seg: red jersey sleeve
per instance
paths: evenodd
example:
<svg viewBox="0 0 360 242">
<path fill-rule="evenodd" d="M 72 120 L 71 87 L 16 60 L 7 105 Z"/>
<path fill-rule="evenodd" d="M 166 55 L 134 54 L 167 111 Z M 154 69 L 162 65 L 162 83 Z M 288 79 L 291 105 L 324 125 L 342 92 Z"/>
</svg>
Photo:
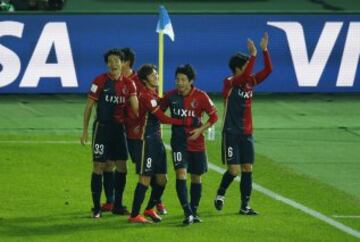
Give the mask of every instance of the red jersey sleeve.
<svg viewBox="0 0 360 242">
<path fill-rule="evenodd" d="M 126 86 L 128 90 L 128 95 L 129 97 L 134 96 L 138 95 L 137 94 L 137 91 L 136 86 L 133 80 L 126 78 L 125 79 Z"/>
<path fill-rule="evenodd" d="M 223 84 L 223 97 L 226 98 L 229 96 L 230 92 L 230 91 L 232 88 L 232 82 L 231 78 L 233 77 L 228 77 L 224 79 Z"/>
<path fill-rule="evenodd" d="M 144 86 L 144 85 L 136 73 L 137 72 L 132 72 L 134 73 L 126 78 L 133 80 L 137 90 L 137 92 L 141 92 L 140 91 Z"/>
<path fill-rule="evenodd" d="M 96 101 L 99 99 L 100 94 L 102 91 L 104 86 L 104 82 L 105 78 L 104 75 L 101 75 L 99 76 L 93 80 L 88 94 L 88 97 Z"/>
<path fill-rule="evenodd" d="M 159 106 L 152 112 L 157 118 L 158 118 L 161 123 L 168 124 L 176 125 L 178 126 L 185 125 L 185 122 L 181 119 L 177 119 L 166 116 L 164 112 L 161 110 Z"/>
<path fill-rule="evenodd" d="M 272 65 L 269 52 L 267 51 L 263 51 L 264 65 L 264 69 L 259 72 L 258 72 L 251 78 L 253 82 L 253 86 L 254 86 L 260 83 L 268 77 L 268 76 L 272 71 Z"/>
<path fill-rule="evenodd" d="M 151 112 L 151 113 L 155 111 L 159 108 L 159 104 L 157 99 L 154 97 L 153 97 L 145 92 L 141 92 L 140 96 L 139 97 L 140 101 L 142 105 L 143 106 L 144 106 L 147 111 Z"/>
<path fill-rule="evenodd" d="M 218 119 L 217 112 L 217 110 L 214 104 L 208 95 L 204 92 L 203 91 L 203 96 L 202 101 L 205 112 L 209 115 L 209 119 L 208 121 L 211 125 L 215 123 Z"/>
<path fill-rule="evenodd" d="M 160 103 L 158 102 L 158 98 L 155 97 L 148 94 L 144 92 L 142 92 L 140 96 L 140 99 L 142 104 L 146 109 L 148 111 L 155 115 L 159 120 L 162 123 L 167 124 L 180 125 L 184 125 L 184 121 L 181 119 L 176 119 L 166 116 L 160 107 Z"/>
</svg>

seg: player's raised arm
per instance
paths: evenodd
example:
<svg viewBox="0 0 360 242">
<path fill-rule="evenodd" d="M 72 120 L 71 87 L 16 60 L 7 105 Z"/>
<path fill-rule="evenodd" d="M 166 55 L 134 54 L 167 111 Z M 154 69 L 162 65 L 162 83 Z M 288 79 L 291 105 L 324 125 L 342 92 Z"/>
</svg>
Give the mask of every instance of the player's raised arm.
<svg viewBox="0 0 360 242">
<path fill-rule="evenodd" d="M 272 66 L 269 52 L 268 51 L 268 34 L 269 33 L 265 32 L 260 42 L 260 46 L 262 50 L 263 54 L 264 62 L 264 66 L 263 70 L 260 71 L 255 74 L 253 79 L 254 85 L 261 83 L 262 81 L 266 79 L 268 75 L 272 72 Z"/>
<path fill-rule="evenodd" d="M 262 50 L 263 51 L 267 51 L 268 45 L 268 39 L 269 39 L 268 37 L 268 33 L 266 32 L 264 32 L 263 36 L 260 42 L 260 46 Z"/>
<path fill-rule="evenodd" d="M 257 53 L 257 49 L 254 43 L 251 39 L 248 39 L 247 42 L 247 44 L 250 55 L 256 57 Z"/>
</svg>

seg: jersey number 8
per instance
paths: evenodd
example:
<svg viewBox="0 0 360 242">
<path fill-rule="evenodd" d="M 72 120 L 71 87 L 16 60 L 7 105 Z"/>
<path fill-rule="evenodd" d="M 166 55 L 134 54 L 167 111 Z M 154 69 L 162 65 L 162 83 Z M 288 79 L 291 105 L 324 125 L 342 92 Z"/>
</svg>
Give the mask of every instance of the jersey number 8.
<svg viewBox="0 0 360 242">
<path fill-rule="evenodd" d="M 146 162 L 146 166 L 147 168 L 151 168 L 152 159 L 151 158 L 147 158 Z"/>
</svg>

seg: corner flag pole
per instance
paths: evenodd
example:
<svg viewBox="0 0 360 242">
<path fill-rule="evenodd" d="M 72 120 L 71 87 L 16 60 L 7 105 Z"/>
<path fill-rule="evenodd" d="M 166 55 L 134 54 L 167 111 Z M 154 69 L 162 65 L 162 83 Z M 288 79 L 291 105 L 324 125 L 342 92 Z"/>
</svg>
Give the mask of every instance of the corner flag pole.
<svg viewBox="0 0 360 242">
<path fill-rule="evenodd" d="M 157 25 L 156 32 L 160 33 L 159 34 L 159 44 L 158 57 L 159 63 L 158 63 L 159 85 L 159 90 L 158 88 L 159 96 L 162 97 L 163 95 L 163 88 L 164 78 L 163 74 L 164 70 L 164 34 L 168 35 L 171 40 L 174 41 L 175 37 L 170 18 L 169 17 L 168 13 L 164 6 L 160 5 L 159 12 L 159 19 Z"/>
<path fill-rule="evenodd" d="M 158 62 L 159 60 L 158 66 L 159 84 L 159 90 L 158 88 L 159 96 L 162 97 L 163 97 L 163 70 L 164 60 L 163 62 L 164 56 L 164 34 L 162 30 L 159 33 L 159 41 L 158 58 Z"/>
</svg>

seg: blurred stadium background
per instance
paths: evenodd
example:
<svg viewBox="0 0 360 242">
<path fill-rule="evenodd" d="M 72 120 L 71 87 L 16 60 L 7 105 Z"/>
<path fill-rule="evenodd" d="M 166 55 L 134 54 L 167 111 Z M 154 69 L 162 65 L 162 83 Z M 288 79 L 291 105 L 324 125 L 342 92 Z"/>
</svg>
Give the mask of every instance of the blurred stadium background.
<svg viewBox="0 0 360 242">
<path fill-rule="evenodd" d="M 23 11 L 29 7 L 24 5 L 13 12 L 1 12 L 0 21 L 0 241 L 107 241 L 112 240 L 175 241 L 360 241 L 360 73 L 359 69 L 360 43 L 360 1 L 316 0 L 282 1 L 276 0 L 238 1 L 162 1 L 66 0 L 59 11 Z M 173 72 L 178 64 L 188 62 L 193 63 L 198 72 L 197 86 L 210 92 L 221 115 L 223 106 L 220 94 L 223 77 L 229 74 L 227 63 L 229 56 L 236 51 L 246 51 L 246 38 L 251 37 L 258 43 L 263 32 L 268 30 L 270 37 L 269 47 L 274 69 L 269 79 L 256 89 L 253 104 L 256 157 L 254 173 L 256 185 L 251 204 L 262 214 L 255 218 L 240 217 L 236 214 L 239 208 L 238 185 L 234 184 L 229 190 L 224 211 L 218 214 L 212 204 L 220 177 L 220 141 L 221 119 L 216 125 L 217 139 L 207 143 L 209 159 L 212 168 L 204 179 L 204 191 L 200 211 L 205 223 L 186 228 L 180 226 L 182 216 L 176 195 L 170 154 L 168 158 L 169 182 L 164 199 L 170 212 L 161 224 L 142 226 L 128 224 L 126 218 L 107 215 L 99 221 L 90 220 L 90 199 L 89 178 L 91 170 L 90 146 L 81 147 L 78 140 L 82 130 L 82 114 L 86 99 L 86 93 L 93 77 L 106 69 L 101 56 L 106 49 L 114 47 L 133 47 L 137 54 L 135 68 L 146 62 L 157 63 L 157 35 L 155 31 L 159 4 L 164 4 L 169 12 L 175 32 L 175 43 L 165 38 L 165 91 L 174 87 Z M 133 165 L 129 162 L 129 176 L 125 200 L 126 205 L 131 205 L 136 178 Z M 168 144 L 170 129 L 164 127 L 164 141 Z M 262 58 L 259 52 L 256 71 L 262 67 Z M 62 63 L 61 68 L 51 69 L 51 64 Z M 16 3 L 29 4 L 24 1 L 10 1 L 16 8 Z"/>
</svg>

